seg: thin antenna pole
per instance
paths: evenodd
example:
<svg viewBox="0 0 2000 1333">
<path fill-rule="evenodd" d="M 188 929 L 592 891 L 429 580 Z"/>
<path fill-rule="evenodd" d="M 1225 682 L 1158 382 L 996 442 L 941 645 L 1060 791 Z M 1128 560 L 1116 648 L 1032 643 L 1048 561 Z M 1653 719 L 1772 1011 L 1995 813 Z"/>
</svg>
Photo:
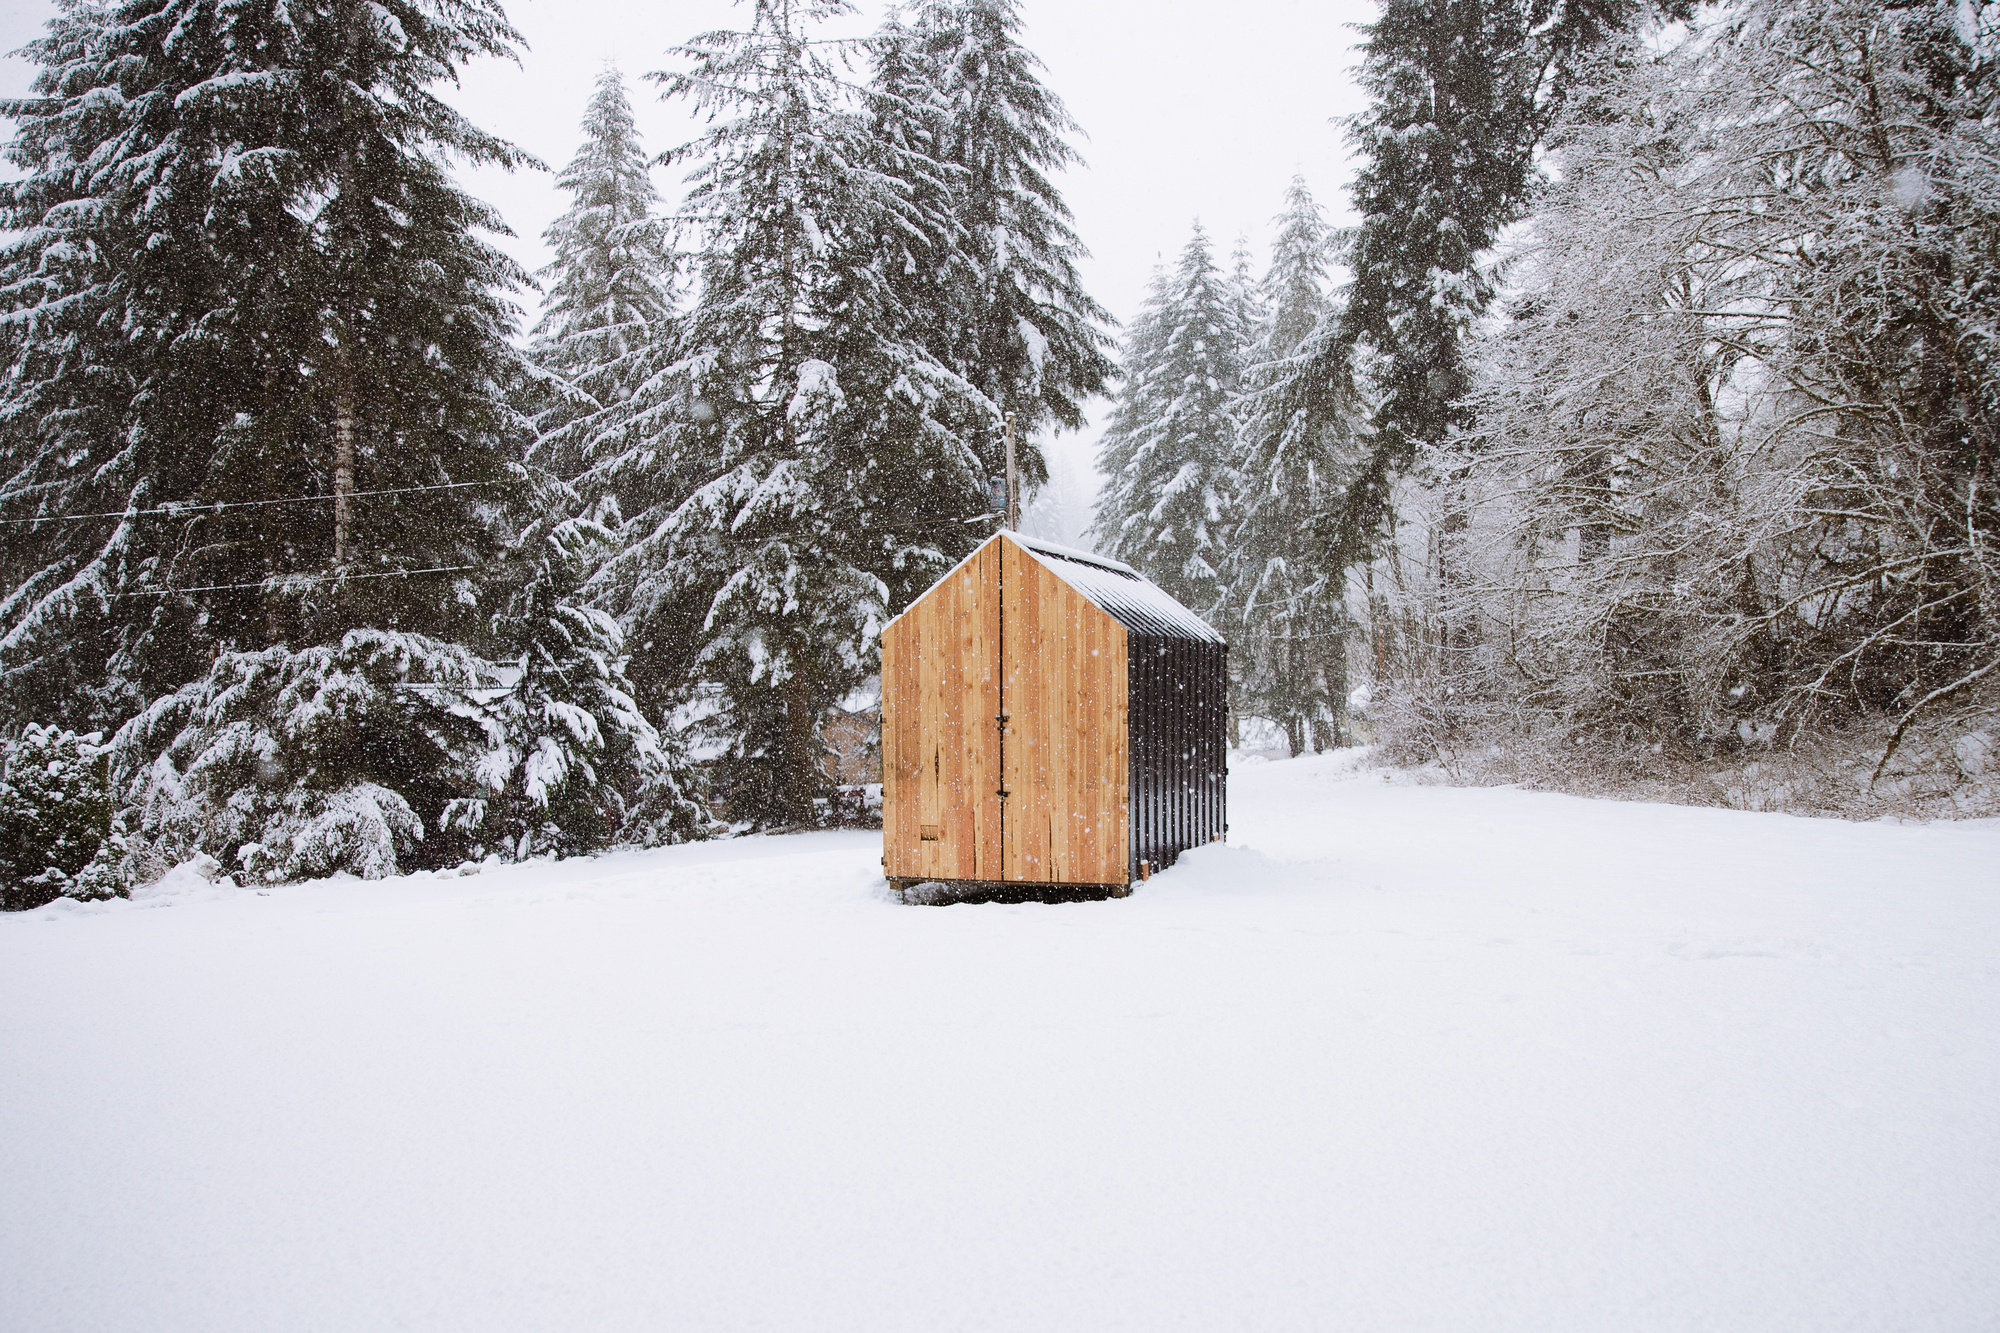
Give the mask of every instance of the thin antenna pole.
<svg viewBox="0 0 2000 1333">
<path fill-rule="evenodd" d="M 1019 530 L 1019 499 L 1015 439 L 1015 415 L 1010 412 L 1005 419 L 1006 508 L 1005 525 L 1009 530 Z"/>
</svg>

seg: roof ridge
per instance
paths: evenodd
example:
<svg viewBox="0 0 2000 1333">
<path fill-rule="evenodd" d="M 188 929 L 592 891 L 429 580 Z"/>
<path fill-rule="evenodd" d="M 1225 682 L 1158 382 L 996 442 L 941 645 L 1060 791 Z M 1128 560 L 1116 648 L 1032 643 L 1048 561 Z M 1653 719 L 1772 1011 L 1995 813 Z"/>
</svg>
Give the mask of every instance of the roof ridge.
<svg viewBox="0 0 2000 1333">
<path fill-rule="evenodd" d="M 995 535 L 1005 535 L 1027 549 L 1078 563 L 1088 564 L 1123 574 L 1135 579 L 1143 579 L 1143 575 L 1129 565 L 1116 559 L 1012 531 L 1004 531 Z"/>
<path fill-rule="evenodd" d="M 1084 558 L 1039 549 L 1039 543 L 1017 540 L 1016 544 L 1062 582 L 1129 630 L 1145 636 L 1175 638 L 1226 644 L 1225 638 L 1202 618 L 1154 582 L 1121 563 Z M 1071 569 L 1059 568 L 1053 561 L 1060 561 Z M 1113 575 L 1116 581 L 1105 579 L 1102 575 Z"/>
<path fill-rule="evenodd" d="M 991 543 L 1006 537 L 1081 596 L 1130 630 L 1139 634 L 1226 644 L 1224 637 L 1201 617 L 1130 566 L 1116 560 L 1004 529 L 987 536 L 974 550 L 934 581 L 929 589 L 882 626 L 884 633 L 927 595 L 968 564 Z"/>
</svg>

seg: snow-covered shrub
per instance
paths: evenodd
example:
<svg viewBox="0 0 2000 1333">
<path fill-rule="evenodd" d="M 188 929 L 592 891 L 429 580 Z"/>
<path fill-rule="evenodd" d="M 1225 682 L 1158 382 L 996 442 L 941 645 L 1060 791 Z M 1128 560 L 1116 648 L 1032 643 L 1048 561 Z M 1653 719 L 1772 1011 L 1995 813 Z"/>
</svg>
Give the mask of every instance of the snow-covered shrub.
<svg viewBox="0 0 2000 1333">
<path fill-rule="evenodd" d="M 709 819 L 697 796 L 698 780 L 683 751 L 646 720 L 632 696 L 622 631 L 610 614 L 580 603 L 575 595 L 612 535 L 593 521 L 569 519 L 532 524 L 515 549 L 530 566 L 495 628 L 497 639 L 512 648 L 495 687 L 479 692 L 477 714 L 487 741 L 476 766 L 479 794 L 454 801 L 445 814 L 447 825 L 510 857 L 587 852 L 622 840 L 650 846 L 704 836 Z"/>
<path fill-rule="evenodd" d="M 117 733 L 110 746 L 130 876 L 144 881 L 200 853 L 260 880 L 281 881 L 346 873 L 370 879 L 492 852 L 511 857 L 590 850 L 621 840 L 655 843 L 701 836 L 707 823 L 683 759 L 639 715 L 624 684 L 617 628 L 603 615 L 560 600 L 537 602 L 551 586 L 548 571 L 531 578 L 509 614 L 528 642 L 512 662 L 500 667 L 461 646 L 384 630 L 352 630 L 336 645 L 223 654 L 203 678 L 152 704 Z"/>
<path fill-rule="evenodd" d="M 111 740 L 114 790 L 127 806 L 138 872 L 158 871 L 202 852 L 268 881 L 341 873 L 376 879 L 407 868 L 421 846 L 433 861 L 449 859 L 458 849 L 449 838 L 425 840 L 449 802 L 468 789 L 483 737 L 474 696 L 490 682 L 487 665 L 463 648 L 417 635 L 356 629 L 335 645 L 298 649 L 281 647 L 222 654 L 204 677 L 149 705 Z"/>
<path fill-rule="evenodd" d="M 1984 779 L 1994 776 L 2000 765 L 1995 759 L 2000 756 L 2000 736 L 1992 727 L 1960 735 L 1952 744 L 1953 754 L 1961 772 L 1967 779 Z"/>
<path fill-rule="evenodd" d="M 107 783 L 107 765 L 99 733 L 87 734 L 31 723 L 15 738 L 0 742 L 0 909 L 17 910 L 39 906 L 61 896 L 88 898 L 116 896 L 122 885 L 99 860 L 111 833 L 111 803 Z"/>
<path fill-rule="evenodd" d="M 424 824 L 400 793 L 373 782 L 359 781 L 329 791 L 294 787 L 283 794 L 261 829 L 259 841 L 241 844 L 236 858 L 247 873 L 272 881 L 319 877 L 342 871 L 370 880 L 398 873 L 399 863 L 424 839 Z"/>
</svg>

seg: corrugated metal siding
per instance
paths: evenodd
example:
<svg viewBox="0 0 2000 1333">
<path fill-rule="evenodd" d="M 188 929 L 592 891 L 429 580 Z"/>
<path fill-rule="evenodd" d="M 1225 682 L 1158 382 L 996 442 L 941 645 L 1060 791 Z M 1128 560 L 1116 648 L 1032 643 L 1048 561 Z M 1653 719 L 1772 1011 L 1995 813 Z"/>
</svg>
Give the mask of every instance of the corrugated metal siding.
<svg viewBox="0 0 2000 1333">
<path fill-rule="evenodd" d="M 1183 851 L 1221 837 L 1226 829 L 1226 647 L 1219 643 L 1132 633 L 1128 635 L 1129 680 L 1131 873 L 1136 880 L 1141 860 L 1156 870 L 1171 866 Z"/>
</svg>

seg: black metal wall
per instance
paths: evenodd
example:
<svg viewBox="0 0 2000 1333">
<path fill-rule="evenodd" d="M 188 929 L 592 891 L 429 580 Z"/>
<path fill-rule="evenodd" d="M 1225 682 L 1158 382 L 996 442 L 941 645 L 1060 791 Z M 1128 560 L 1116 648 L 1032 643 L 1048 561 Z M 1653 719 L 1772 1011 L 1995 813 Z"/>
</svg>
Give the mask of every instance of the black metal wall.
<svg viewBox="0 0 2000 1333">
<path fill-rule="evenodd" d="M 1131 875 L 1137 880 L 1142 860 L 1155 871 L 1173 864 L 1181 851 L 1221 837 L 1226 827 L 1226 645 L 1187 639 L 1139 635 L 1128 631 Z"/>
</svg>

